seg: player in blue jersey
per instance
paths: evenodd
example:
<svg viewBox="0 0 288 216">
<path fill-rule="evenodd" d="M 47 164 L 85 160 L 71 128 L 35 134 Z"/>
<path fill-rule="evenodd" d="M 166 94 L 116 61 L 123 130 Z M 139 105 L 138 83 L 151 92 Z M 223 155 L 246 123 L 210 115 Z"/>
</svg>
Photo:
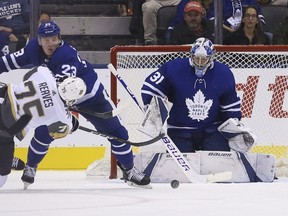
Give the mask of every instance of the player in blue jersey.
<svg viewBox="0 0 288 216">
<path fill-rule="evenodd" d="M 153 95 L 168 99 L 173 105 L 170 111 L 167 121 L 167 132 L 181 152 L 193 152 L 197 150 L 230 151 L 228 139 L 219 132 L 218 127 L 227 120 L 235 119 L 240 120 L 241 118 L 240 99 L 237 95 L 234 76 L 229 68 L 224 64 L 214 60 L 215 51 L 213 43 L 209 40 L 205 38 L 199 38 L 193 43 L 191 51 L 191 58 L 181 58 L 170 61 L 164 64 L 158 69 L 146 78 L 141 90 L 142 98 L 144 105 L 149 105 Z M 238 122 L 232 121 L 238 129 Z"/>
<path fill-rule="evenodd" d="M 60 80 L 67 76 L 70 77 L 79 77 L 84 80 L 87 87 L 86 94 L 75 103 L 78 107 L 82 107 L 97 112 L 103 112 L 110 111 L 116 107 L 109 97 L 93 68 L 89 62 L 81 59 L 76 49 L 61 39 L 60 29 L 54 21 L 43 22 L 38 28 L 37 34 L 39 38 L 31 39 L 24 48 L 17 52 L 3 56 L 0 60 L 0 72 L 6 72 L 12 69 L 16 69 L 28 64 L 39 65 L 46 65 L 54 74 L 56 79 Z M 116 157 L 119 165 L 123 172 L 123 179 L 130 185 L 149 186 L 150 182 L 150 178 L 137 170 L 134 165 L 132 150 L 131 146 L 114 140 L 109 140 L 112 146 L 111 148 L 113 153 Z M 86 119 L 94 125 L 97 131 L 105 133 L 128 140 L 128 133 L 118 117 L 114 117 L 110 119 L 101 119 L 92 115 L 82 114 Z M 28 157 L 27 166 L 35 170 L 47 151 L 52 139 L 45 139 L 45 131 L 36 128 L 35 135 L 36 139 L 32 140 L 30 145 L 35 149 L 37 147 L 38 151 L 29 151 L 32 157 Z M 24 181 L 34 183 L 35 172 L 28 178 Z M 24 172 L 23 176 L 30 174 Z"/>
</svg>

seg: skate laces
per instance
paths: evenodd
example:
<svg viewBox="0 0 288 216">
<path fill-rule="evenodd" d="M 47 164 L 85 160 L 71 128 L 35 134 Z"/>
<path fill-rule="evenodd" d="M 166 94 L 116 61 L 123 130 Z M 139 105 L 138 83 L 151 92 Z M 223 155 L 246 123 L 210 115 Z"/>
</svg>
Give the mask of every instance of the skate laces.
<svg viewBox="0 0 288 216">
<path fill-rule="evenodd" d="M 31 167 L 26 165 L 24 169 L 24 175 L 30 177 L 35 177 L 36 173 L 36 168 Z"/>
<path fill-rule="evenodd" d="M 129 180 L 133 179 L 140 182 L 145 176 L 142 172 L 139 172 L 134 166 L 133 168 L 127 171 L 128 177 Z"/>
</svg>

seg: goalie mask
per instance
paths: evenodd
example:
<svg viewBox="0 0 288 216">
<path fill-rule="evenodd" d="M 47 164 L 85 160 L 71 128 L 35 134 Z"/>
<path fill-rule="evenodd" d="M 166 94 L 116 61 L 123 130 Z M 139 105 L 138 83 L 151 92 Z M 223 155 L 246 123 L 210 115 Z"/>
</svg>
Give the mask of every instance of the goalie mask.
<svg viewBox="0 0 288 216">
<path fill-rule="evenodd" d="M 195 69 L 195 74 L 200 78 L 204 76 L 209 66 L 213 64 L 214 57 L 215 53 L 216 52 L 213 44 L 209 39 L 203 38 L 198 38 L 193 44 L 190 52 L 191 54 L 191 61 L 192 65 Z"/>
<path fill-rule="evenodd" d="M 66 101 L 66 104 L 70 106 L 74 104 L 76 101 L 78 99 L 84 96 L 86 92 L 86 88 L 87 88 L 85 83 L 81 78 L 77 77 L 67 77 L 63 82 L 58 85 L 58 91 L 61 98 L 65 101 Z"/>
</svg>

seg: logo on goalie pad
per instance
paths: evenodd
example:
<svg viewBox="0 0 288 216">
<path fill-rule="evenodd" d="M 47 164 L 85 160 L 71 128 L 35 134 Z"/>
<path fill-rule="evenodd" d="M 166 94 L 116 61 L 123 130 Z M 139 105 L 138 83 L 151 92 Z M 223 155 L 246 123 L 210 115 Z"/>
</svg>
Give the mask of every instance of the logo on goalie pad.
<svg viewBox="0 0 288 216">
<path fill-rule="evenodd" d="M 223 157 L 231 157 L 232 155 L 232 153 L 227 153 L 223 152 L 225 153 L 219 152 L 209 152 L 208 156 Z"/>
</svg>

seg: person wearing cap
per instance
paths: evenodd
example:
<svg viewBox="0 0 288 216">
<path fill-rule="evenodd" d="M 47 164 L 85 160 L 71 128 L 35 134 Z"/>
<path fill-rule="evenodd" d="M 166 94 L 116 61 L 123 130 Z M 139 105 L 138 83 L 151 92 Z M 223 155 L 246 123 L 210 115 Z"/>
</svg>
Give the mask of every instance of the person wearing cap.
<svg viewBox="0 0 288 216">
<path fill-rule="evenodd" d="M 201 4 L 200 2 L 194 1 L 190 1 L 185 5 L 183 19 L 184 17 L 184 23 L 182 23 L 176 26 L 175 27 L 171 32 L 171 37 L 169 41 L 168 40 L 168 44 L 178 45 L 183 44 L 192 44 L 196 39 L 200 37 L 204 37 L 209 39 L 214 42 L 214 23 L 210 21 L 206 21 L 205 16 L 205 10 Z"/>
</svg>

